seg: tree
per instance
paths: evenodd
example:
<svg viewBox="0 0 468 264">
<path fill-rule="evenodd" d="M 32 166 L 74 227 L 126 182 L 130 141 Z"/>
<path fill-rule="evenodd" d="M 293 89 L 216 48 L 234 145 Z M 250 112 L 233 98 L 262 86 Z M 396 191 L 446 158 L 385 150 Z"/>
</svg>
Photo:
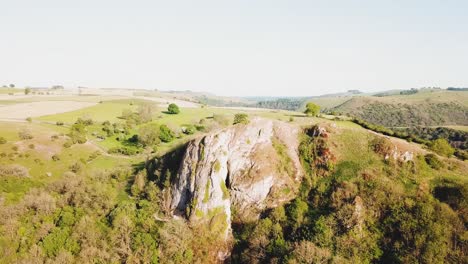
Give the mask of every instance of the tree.
<svg viewBox="0 0 468 264">
<path fill-rule="evenodd" d="M 234 116 L 234 120 L 233 124 L 248 124 L 249 122 L 248 115 L 244 113 L 239 113 Z"/>
<path fill-rule="evenodd" d="M 24 92 L 26 96 L 27 95 L 30 93 L 31 93 L 31 88 L 27 87 L 29 88 L 25 88 Z"/>
<path fill-rule="evenodd" d="M 138 109 L 138 115 L 140 119 L 141 123 L 144 123 L 152 121 L 153 114 L 156 112 L 156 109 L 154 105 L 152 104 L 142 104 Z"/>
<path fill-rule="evenodd" d="M 305 112 L 303 112 L 309 116 L 317 116 L 320 112 L 320 106 L 317 105 L 311 102 L 307 103 Z"/>
<path fill-rule="evenodd" d="M 432 150 L 441 155 L 449 157 L 453 155 L 455 151 L 455 149 L 450 145 L 446 139 L 440 138 L 432 142 L 430 147 Z"/>
<path fill-rule="evenodd" d="M 176 114 L 180 113 L 180 109 L 179 108 L 176 104 L 172 103 L 170 104 L 169 104 L 168 108 L 168 112 L 171 114 Z"/>
<path fill-rule="evenodd" d="M 160 135 L 159 129 L 157 125 L 155 124 L 150 124 L 143 126 L 139 129 L 138 142 L 142 144 L 144 146 L 152 146 L 158 144 L 160 141 L 159 137 Z"/>
</svg>

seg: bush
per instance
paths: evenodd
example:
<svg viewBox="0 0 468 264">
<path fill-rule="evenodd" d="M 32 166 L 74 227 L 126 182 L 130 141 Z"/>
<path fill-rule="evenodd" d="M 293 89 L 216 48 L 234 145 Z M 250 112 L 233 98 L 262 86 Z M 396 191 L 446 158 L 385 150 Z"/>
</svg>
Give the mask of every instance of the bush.
<svg viewBox="0 0 468 264">
<path fill-rule="evenodd" d="M 32 118 L 31 117 L 27 117 L 26 120 L 27 122 L 31 123 L 32 122 Z"/>
<path fill-rule="evenodd" d="M 138 154 L 139 153 L 138 149 L 127 147 L 115 147 L 108 150 L 108 153 L 113 154 L 118 154 L 125 155 L 129 156 Z"/>
<path fill-rule="evenodd" d="M 170 105 L 169 103 L 168 109 L 168 113 L 172 114 L 176 114 L 180 113 L 180 109 L 179 108 L 176 104 L 172 103 Z"/>
<path fill-rule="evenodd" d="M 142 126 L 139 130 L 139 135 L 135 135 L 128 141 L 132 142 L 136 140 L 138 142 L 142 145 L 145 146 L 151 146 L 156 145 L 160 143 L 160 128 L 155 124 L 149 124 Z"/>
<path fill-rule="evenodd" d="M 235 115 L 234 118 L 233 124 L 235 125 L 236 124 L 248 124 L 249 122 L 248 115 L 244 113 L 239 113 Z"/>
<path fill-rule="evenodd" d="M 196 126 L 190 125 L 186 126 L 183 129 L 183 133 L 189 135 L 191 135 L 195 133 L 197 129 L 194 127 Z"/>
<path fill-rule="evenodd" d="M 75 162 L 75 163 L 69 166 L 70 171 L 73 171 L 71 172 L 77 173 L 81 171 L 82 169 L 82 164 L 78 162 Z"/>
<path fill-rule="evenodd" d="M 73 124 L 68 135 L 73 143 L 77 143 L 81 144 L 86 143 L 87 140 L 86 135 L 86 127 L 85 122 L 80 119 L 74 124 Z"/>
<path fill-rule="evenodd" d="M 172 141 L 174 138 L 174 132 L 166 125 L 161 125 L 160 128 L 160 134 L 159 136 L 160 140 L 167 143 Z"/>
<path fill-rule="evenodd" d="M 64 124 L 65 123 L 61 121 L 57 121 L 56 124 L 58 126 L 63 126 Z"/>
<path fill-rule="evenodd" d="M 146 123 L 152 121 L 152 118 L 154 114 L 156 111 L 156 107 L 152 104 L 144 104 L 139 107 L 137 111 L 138 113 L 139 122 L 142 123 Z"/>
<path fill-rule="evenodd" d="M 464 150 L 461 150 L 459 149 L 455 151 L 454 155 L 458 158 L 462 160 L 468 160 L 468 151 Z"/>
<path fill-rule="evenodd" d="M 27 146 L 31 149 L 34 149 L 35 147 L 35 145 L 34 144 L 30 144 Z"/>
<path fill-rule="evenodd" d="M 5 144 L 7 141 L 4 137 L 0 137 L 0 144 Z"/>
<path fill-rule="evenodd" d="M 23 140 L 28 140 L 33 138 L 33 137 L 32 133 L 28 130 L 26 129 L 21 130 L 18 134 L 19 138 Z"/>
<path fill-rule="evenodd" d="M 69 148 L 74 144 L 70 141 L 66 141 L 63 145 L 64 148 Z"/>
<path fill-rule="evenodd" d="M 446 139 L 439 138 L 432 142 L 430 146 L 431 150 L 441 155 L 448 157 L 452 156 L 455 152 L 455 149 L 450 145 Z"/>
<path fill-rule="evenodd" d="M 0 165 L 0 176 L 6 176 L 25 177 L 29 177 L 29 173 L 27 168 L 20 165 L 14 164 L 12 165 Z"/>
<path fill-rule="evenodd" d="M 394 148 L 393 145 L 389 139 L 382 137 L 375 137 L 370 143 L 373 150 L 375 152 L 379 154 L 384 155 L 390 154 L 393 148 Z"/>
<path fill-rule="evenodd" d="M 53 161 L 59 161 L 60 159 L 60 157 L 56 154 L 55 154 L 51 157 Z"/>
<path fill-rule="evenodd" d="M 439 169 L 443 167 L 443 163 L 437 158 L 437 156 L 431 153 L 432 154 L 428 154 L 424 157 L 426 162 L 431 168 L 435 169 Z"/>
</svg>

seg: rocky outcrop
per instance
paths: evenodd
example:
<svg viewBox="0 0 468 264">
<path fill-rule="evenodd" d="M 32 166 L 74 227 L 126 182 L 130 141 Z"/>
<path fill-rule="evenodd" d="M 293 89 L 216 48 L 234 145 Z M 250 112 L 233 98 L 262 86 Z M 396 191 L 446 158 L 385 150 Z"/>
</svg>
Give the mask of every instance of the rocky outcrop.
<svg viewBox="0 0 468 264">
<path fill-rule="evenodd" d="M 228 238 L 232 221 L 244 221 L 257 218 L 262 210 L 273 207 L 288 200 L 292 199 L 302 179 L 303 173 L 297 150 L 298 146 L 298 135 L 300 128 L 282 122 L 257 118 L 253 120 L 247 125 L 236 125 L 189 142 L 176 178 L 176 182 L 172 185 L 172 196 L 171 207 L 175 215 L 182 215 L 188 218 L 191 222 L 208 221 L 211 227 L 222 231 Z"/>
</svg>

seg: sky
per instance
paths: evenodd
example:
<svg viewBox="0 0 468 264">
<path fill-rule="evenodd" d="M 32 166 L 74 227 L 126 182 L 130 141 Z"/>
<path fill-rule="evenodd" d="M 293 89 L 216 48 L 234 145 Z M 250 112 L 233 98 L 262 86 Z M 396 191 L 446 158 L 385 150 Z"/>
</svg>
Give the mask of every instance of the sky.
<svg viewBox="0 0 468 264">
<path fill-rule="evenodd" d="M 468 87 L 468 1 L 398 0 L 341 1 L 257 0 L 130 1 L 109 0 L 31 0 L 0 0 L 0 85 L 13 83 L 19 86 L 43 86 L 62 85 L 69 87 L 102 87 L 205 91 L 220 95 L 253 96 L 310 96 L 356 89 L 368 91 L 434 86 L 441 87 Z"/>
</svg>

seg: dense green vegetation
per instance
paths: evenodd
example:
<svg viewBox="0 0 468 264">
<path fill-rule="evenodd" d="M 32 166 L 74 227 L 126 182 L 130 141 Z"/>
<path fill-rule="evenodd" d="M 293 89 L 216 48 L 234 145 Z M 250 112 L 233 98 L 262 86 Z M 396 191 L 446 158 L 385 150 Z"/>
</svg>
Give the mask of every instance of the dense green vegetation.
<svg viewBox="0 0 468 264">
<path fill-rule="evenodd" d="M 300 148 L 303 164 L 308 173 L 302 184 L 298 197 L 286 205 L 277 207 L 264 215 L 260 220 L 247 224 L 240 224 L 235 227 L 236 243 L 233 255 L 234 262 L 251 263 L 439 263 L 460 263 L 466 258 L 467 244 L 465 236 L 467 220 L 466 214 L 463 209 L 467 204 L 466 197 L 468 190 L 465 180 L 449 177 L 445 171 L 447 177 L 439 176 L 441 167 L 433 167 L 432 158 L 418 158 L 408 163 L 384 161 L 385 141 L 373 140 L 363 143 L 347 141 L 338 150 L 343 151 L 351 147 L 355 149 L 352 155 L 343 160 L 335 159 L 329 144 L 352 135 L 343 135 L 329 139 L 328 135 L 314 137 L 314 128 L 307 131 Z"/>
<path fill-rule="evenodd" d="M 306 104 L 306 110 L 304 112 L 306 115 L 311 116 L 317 116 L 320 112 L 320 106 L 311 102 L 310 102 Z"/>
</svg>

